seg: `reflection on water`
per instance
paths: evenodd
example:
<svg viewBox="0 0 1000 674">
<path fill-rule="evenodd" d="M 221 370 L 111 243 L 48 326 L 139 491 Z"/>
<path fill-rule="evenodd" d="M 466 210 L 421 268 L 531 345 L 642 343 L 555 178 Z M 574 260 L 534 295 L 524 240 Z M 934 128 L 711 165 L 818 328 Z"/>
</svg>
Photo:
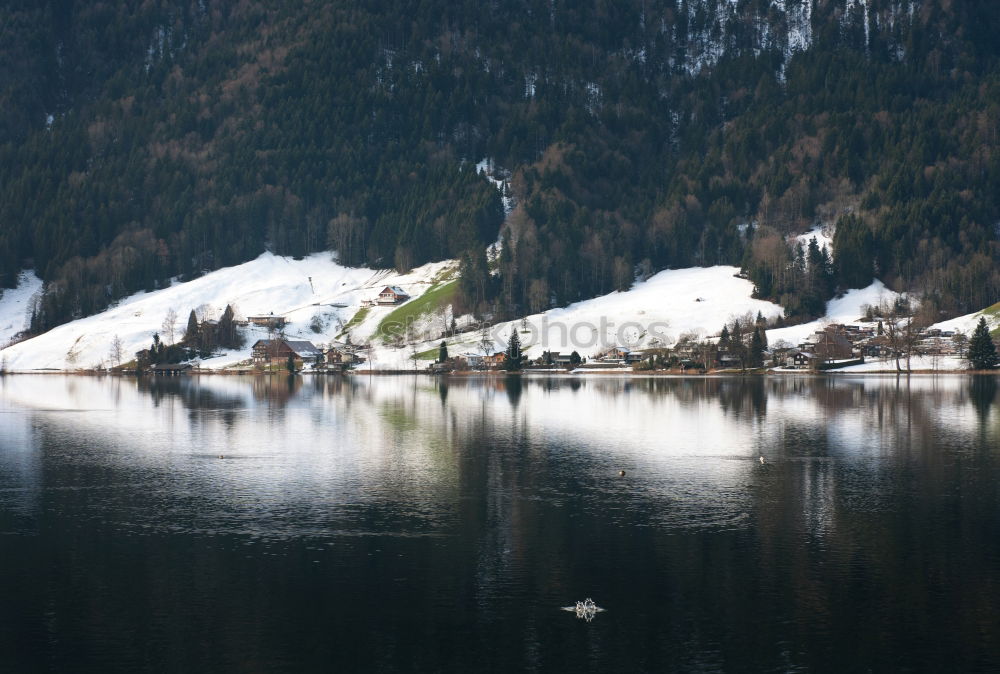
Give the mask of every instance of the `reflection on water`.
<svg viewBox="0 0 1000 674">
<path fill-rule="evenodd" d="M 144 378 L 0 377 L 0 571 L 6 587 L 0 603 L 0 671 L 724 671 L 855 670 L 991 671 L 1000 666 L 1000 472 L 996 381 L 993 377 L 873 378 L 364 377 Z M 591 622 L 562 619 L 559 608 L 589 596 L 609 612 Z"/>
</svg>

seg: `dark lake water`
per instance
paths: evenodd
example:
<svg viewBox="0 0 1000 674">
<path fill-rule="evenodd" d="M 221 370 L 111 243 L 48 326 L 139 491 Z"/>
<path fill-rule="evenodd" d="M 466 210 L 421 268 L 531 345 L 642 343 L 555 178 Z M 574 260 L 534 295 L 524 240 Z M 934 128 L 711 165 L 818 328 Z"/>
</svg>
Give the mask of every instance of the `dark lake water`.
<svg viewBox="0 0 1000 674">
<path fill-rule="evenodd" d="M 954 376 L 919 378 L 499 378 L 179 378 L 159 380 L 8 375 L 0 383 L 0 672 L 432 672 L 997 671 L 1000 667 L 1000 416 L 995 379 Z M 605 609 L 589 623 L 560 608 L 589 597 Z"/>
</svg>

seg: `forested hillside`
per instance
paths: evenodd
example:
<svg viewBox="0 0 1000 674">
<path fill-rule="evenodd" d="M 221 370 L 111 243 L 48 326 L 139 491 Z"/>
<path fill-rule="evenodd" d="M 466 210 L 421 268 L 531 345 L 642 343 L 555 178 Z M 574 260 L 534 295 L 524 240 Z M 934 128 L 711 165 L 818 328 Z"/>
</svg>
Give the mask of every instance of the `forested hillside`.
<svg viewBox="0 0 1000 674">
<path fill-rule="evenodd" d="M 33 266 L 48 285 L 32 324 L 37 332 L 96 310 L 133 291 L 249 259 L 266 249 L 293 256 L 334 247 L 343 263 L 409 267 L 434 259 L 460 257 L 465 308 L 501 317 L 558 305 L 630 285 L 636 274 L 673 266 L 742 264 L 762 297 L 780 300 L 791 315 L 815 315 L 838 289 L 863 285 L 877 275 L 895 288 L 920 291 L 932 312 L 964 313 L 994 302 L 1000 293 L 1000 246 L 1000 6 L 989 0 L 462 0 L 354 2 L 96 0 L 92 2 L 13 0 L 0 9 L 0 285 L 12 286 L 21 267 Z M 505 218 L 499 193 L 473 166 L 486 156 L 505 170 L 516 207 L 507 218 L 499 260 L 486 260 L 485 246 L 497 238 Z M 838 221 L 832 262 L 819 251 L 796 252 L 785 241 L 820 218 Z"/>
</svg>

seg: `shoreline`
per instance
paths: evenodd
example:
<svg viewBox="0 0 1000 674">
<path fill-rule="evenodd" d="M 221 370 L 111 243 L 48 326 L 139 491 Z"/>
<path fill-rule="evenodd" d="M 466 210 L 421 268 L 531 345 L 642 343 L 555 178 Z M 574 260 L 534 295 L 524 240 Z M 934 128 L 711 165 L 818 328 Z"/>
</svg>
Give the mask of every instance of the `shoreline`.
<svg viewBox="0 0 1000 674">
<path fill-rule="evenodd" d="M 498 370 L 480 370 L 458 371 L 436 373 L 423 370 L 355 370 L 346 372 L 320 371 L 295 372 L 292 376 L 417 376 L 442 377 L 498 377 L 515 376 L 550 377 L 612 376 L 646 378 L 655 377 L 694 378 L 717 377 L 806 376 L 883 376 L 887 375 L 906 376 L 969 375 L 973 376 L 1000 375 L 1000 368 L 993 370 L 870 370 L 855 372 L 840 370 L 778 370 L 772 369 L 759 371 L 715 370 L 704 372 L 685 372 L 673 370 L 641 371 L 606 368 L 581 370 L 524 370 L 513 372 Z M 85 370 L 70 371 L 62 370 L 0 371 L 0 378 L 8 376 L 35 376 L 40 375 L 139 378 L 157 378 L 166 379 L 203 376 L 247 376 L 258 377 L 289 376 L 289 372 L 264 372 L 221 370 L 194 370 L 183 374 L 161 375 L 152 373 L 116 372 Z"/>
</svg>

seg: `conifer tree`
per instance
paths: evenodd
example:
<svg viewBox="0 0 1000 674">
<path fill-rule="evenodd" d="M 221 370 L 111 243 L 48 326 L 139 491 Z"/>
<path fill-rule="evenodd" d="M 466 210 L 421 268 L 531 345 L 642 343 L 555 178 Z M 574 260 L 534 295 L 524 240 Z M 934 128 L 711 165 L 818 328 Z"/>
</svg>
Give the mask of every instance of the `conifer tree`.
<svg viewBox="0 0 1000 674">
<path fill-rule="evenodd" d="M 519 336 L 516 327 L 512 327 L 511 333 L 506 352 L 506 357 L 505 366 L 507 370 L 512 371 L 520 370 L 522 358 L 521 347 Z"/>
<path fill-rule="evenodd" d="M 724 325 L 720 334 L 718 345 L 719 350 L 727 350 L 730 346 L 731 339 L 729 330 L 728 325 Z"/>
<path fill-rule="evenodd" d="M 980 370 L 992 369 L 997 366 L 998 358 L 997 351 L 989 332 L 985 317 L 981 317 L 969 342 L 968 351 L 968 357 L 973 369 Z"/>
<path fill-rule="evenodd" d="M 446 362 L 449 358 L 448 350 L 446 342 L 442 341 L 439 347 L 438 362 L 442 363 Z"/>
<path fill-rule="evenodd" d="M 763 364 L 763 360 L 765 347 L 763 333 L 759 324 L 756 325 L 752 334 L 749 351 L 749 361 L 751 367 L 761 367 Z"/>
<path fill-rule="evenodd" d="M 766 333 L 767 327 L 767 323 L 761 311 L 759 311 L 755 320 L 755 325 L 759 330 L 762 346 L 762 350 L 766 351 L 768 347 L 768 341 Z"/>
<path fill-rule="evenodd" d="M 184 338 L 184 344 L 193 348 L 197 348 L 200 342 L 199 325 L 195 311 L 192 309 L 189 316 Z"/>
<path fill-rule="evenodd" d="M 217 328 L 219 345 L 228 348 L 234 348 L 238 346 L 236 342 L 236 335 L 234 319 L 234 312 L 231 305 L 227 305 L 225 310 L 219 321 Z"/>
<path fill-rule="evenodd" d="M 153 340 L 150 350 L 150 363 L 154 365 L 160 363 L 162 354 L 163 346 L 158 333 L 154 333 Z"/>
</svg>

